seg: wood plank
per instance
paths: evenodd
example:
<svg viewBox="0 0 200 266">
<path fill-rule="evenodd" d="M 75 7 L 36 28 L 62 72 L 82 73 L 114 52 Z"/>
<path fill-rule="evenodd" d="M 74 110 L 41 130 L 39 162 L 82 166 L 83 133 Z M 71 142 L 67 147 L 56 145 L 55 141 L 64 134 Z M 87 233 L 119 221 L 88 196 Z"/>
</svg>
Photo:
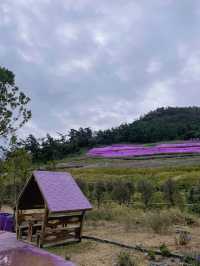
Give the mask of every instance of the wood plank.
<svg viewBox="0 0 200 266">
<path fill-rule="evenodd" d="M 44 238 L 45 230 L 48 219 L 48 209 L 46 203 L 45 206 L 45 211 L 43 221 L 41 233 L 40 237 L 40 241 L 39 246 L 42 247 Z"/>
</svg>

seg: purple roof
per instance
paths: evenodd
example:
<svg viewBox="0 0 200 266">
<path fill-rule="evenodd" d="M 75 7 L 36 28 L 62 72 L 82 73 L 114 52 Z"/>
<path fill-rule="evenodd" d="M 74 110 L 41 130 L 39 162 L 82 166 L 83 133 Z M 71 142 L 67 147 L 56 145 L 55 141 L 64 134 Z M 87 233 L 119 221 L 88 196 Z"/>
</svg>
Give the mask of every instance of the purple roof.
<svg viewBox="0 0 200 266">
<path fill-rule="evenodd" d="M 79 188 L 77 184 L 73 178 L 69 173 L 63 172 L 39 171 L 33 171 L 33 175 L 47 204 L 49 211 L 54 212 L 71 211 L 88 210 L 92 208 L 92 206 L 84 195 Z"/>
</svg>

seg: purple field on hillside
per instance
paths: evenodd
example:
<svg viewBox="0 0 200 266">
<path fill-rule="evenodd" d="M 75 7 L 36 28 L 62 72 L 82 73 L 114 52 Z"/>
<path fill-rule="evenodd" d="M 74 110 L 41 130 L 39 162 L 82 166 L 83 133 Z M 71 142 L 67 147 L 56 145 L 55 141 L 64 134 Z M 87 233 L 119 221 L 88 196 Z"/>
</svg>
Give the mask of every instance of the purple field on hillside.
<svg viewBox="0 0 200 266">
<path fill-rule="evenodd" d="M 94 148 L 90 149 L 87 154 L 88 155 L 90 156 L 110 158 L 115 157 L 129 157 L 140 156 L 151 155 L 166 154 L 187 153 L 200 153 L 200 142 L 196 142 L 196 141 L 191 142 L 187 141 L 188 142 L 174 143 L 168 143 L 158 144 L 154 146 L 134 145 L 127 145 L 123 144 L 119 145 L 112 145 L 104 147 Z"/>
</svg>

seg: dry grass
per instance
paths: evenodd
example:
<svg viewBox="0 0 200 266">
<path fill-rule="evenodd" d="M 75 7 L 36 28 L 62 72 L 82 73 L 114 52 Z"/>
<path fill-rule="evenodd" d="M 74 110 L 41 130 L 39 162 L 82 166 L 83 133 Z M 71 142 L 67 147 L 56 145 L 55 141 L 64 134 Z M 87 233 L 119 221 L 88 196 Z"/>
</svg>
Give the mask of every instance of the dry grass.
<svg viewBox="0 0 200 266">
<path fill-rule="evenodd" d="M 154 212 L 130 209 L 126 207 L 113 206 L 111 208 L 103 206 L 104 212 L 111 212 L 110 220 L 101 219 L 100 216 L 101 209 L 95 211 L 100 213 L 98 215 L 99 220 L 95 219 L 87 219 L 84 229 L 84 234 L 87 235 L 117 241 L 129 245 L 138 245 L 146 247 L 150 249 L 158 249 L 164 242 L 170 251 L 180 252 L 181 253 L 198 251 L 200 242 L 200 232 L 198 224 L 198 219 L 195 219 L 196 224 L 188 227 L 187 222 L 186 215 L 177 209 L 165 210 L 159 212 Z M 109 266 L 116 265 L 118 255 L 122 250 L 122 248 L 107 244 L 98 243 L 86 240 L 83 240 L 81 244 L 76 244 L 58 248 L 50 249 L 50 251 L 71 259 L 73 261 L 78 265 L 83 266 L 102 266 L 100 265 Z M 181 246 L 175 241 L 177 228 L 183 230 L 189 231 L 192 239 L 187 245 Z M 140 263 L 139 265 L 142 266 L 148 265 L 148 257 L 144 254 L 132 251 L 130 256 L 136 257 Z M 150 221 L 151 218 L 157 227 L 166 222 L 166 225 L 162 225 L 160 230 L 155 230 Z M 180 265 L 175 263 L 170 265 Z M 167 222 L 164 221 L 168 216 Z M 195 220 L 192 216 L 189 218 Z"/>
<path fill-rule="evenodd" d="M 76 245 L 76 244 L 58 248 L 52 248 L 48 250 L 52 252 L 62 256 L 65 257 L 66 253 L 73 262 L 80 266 L 112 266 L 116 265 L 118 256 L 122 250 L 121 248 L 110 245 L 92 242 L 91 242 L 84 240 L 80 244 Z M 137 259 L 138 262 L 139 260 L 138 266 L 146 266 L 148 265 L 145 256 L 135 252 L 130 252 L 130 256 L 132 256 Z"/>
</svg>

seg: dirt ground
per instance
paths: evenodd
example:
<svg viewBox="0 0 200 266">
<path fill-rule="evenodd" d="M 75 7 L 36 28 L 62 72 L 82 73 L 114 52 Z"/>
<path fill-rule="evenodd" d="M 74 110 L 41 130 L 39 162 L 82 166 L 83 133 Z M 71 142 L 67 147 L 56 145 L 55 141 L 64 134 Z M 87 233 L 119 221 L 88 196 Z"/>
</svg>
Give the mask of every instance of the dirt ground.
<svg viewBox="0 0 200 266">
<path fill-rule="evenodd" d="M 164 243 L 169 249 L 172 252 L 184 254 L 198 253 L 200 244 L 200 228 L 197 226 L 180 228 L 189 231 L 191 235 L 191 241 L 185 246 L 181 246 L 177 245 L 175 240 L 177 227 L 173 227 L 167 234 L 156 234 L 147 230 L 136 228 L 128 229 L 118 223 L 102 222 L 96 225 L 92 224 L 86 225 L 84 231 L 84 235 L 93 236 L 106 239 L 113 240 L 130 245 L 139 245 L 151 249 L 158 249 Z M 83 243 L 70 245 L 63 247 L 51 249 L 50 251 L 70 259 L 80 266 L 109 266 L 116 265 L 117 255 L 124 249 L 110 244 L 97 243 L 92 241 L 84 240 L 81 242 Z M 131 251 L 131 256 L 135 258 L 139 265 L 144 266 L 150 265 L 150 261 L 148 254 L 144 254 L 140 252 Z M 175 259 L 164 259 L 157 256 L 157 263 L 167 263 L 162 265 L 176 266 L 181 265 L 181 262 Z"/>
<path fill-rule="evenodd" d="M 111 240 L 115 240 L 122 243 L 130 245 L 138 245 L 143 246 L 149 248 L 157 248 L 164 243 L 165 243 L 170 250 L 176 252 L 198 251 L 200 244 L 200 227 L 198 226 L 189 227 L 185 226 L 176 226 L 172 227 L 169 231 L 164 234 L 157 234 L 152 232 L 148 229 L 142 228 L 135 228 L 127 229 L 126 226 L 117 223 L 103 222 L 95 226 L 93 225 L 87 225 L 83 234 Z M 191 237 L 191 241 L 185 246 L 177 245 L 175 239 L 177 235 L 176 230 L 185 230 L 190 232 Z"/>
</svg>

